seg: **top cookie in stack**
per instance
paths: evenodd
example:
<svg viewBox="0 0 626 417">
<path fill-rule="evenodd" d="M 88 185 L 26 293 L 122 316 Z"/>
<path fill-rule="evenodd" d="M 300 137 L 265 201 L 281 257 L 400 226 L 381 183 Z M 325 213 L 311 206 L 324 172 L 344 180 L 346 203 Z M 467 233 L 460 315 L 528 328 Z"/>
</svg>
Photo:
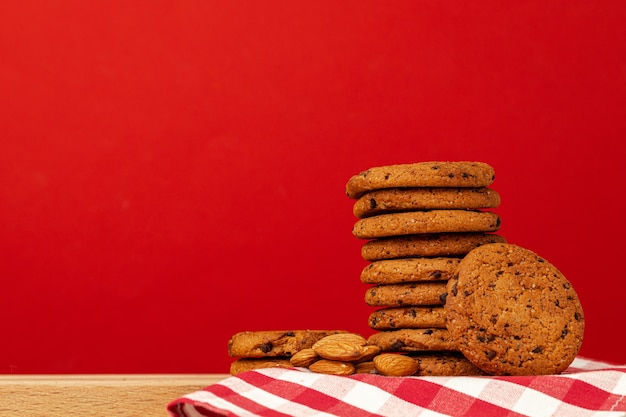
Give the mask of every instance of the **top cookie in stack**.
<svg viewBox="0 0 626 417">
<path fill-rule="evenodd" d="M 488 243 L 506 242 L 503 237 L 494 233 L 500 229 L 500 217 L 489 210 L 500 206 L 500 195 L 489 187 L 495 179 L 495 170 L 485 162 L 457 162 L 426 162 L 375 167 L 351 177 L 346 185 L 346 196 L 356 200 L 352 210 L 358 219 L 352 231 L 356 238 L 367 240 L 361 252 L 364 259 L 371 262 L 362 270 L 361 279 L 364 284 L 372 284 L 366 291 L 365 300 L 368 305 L 378 307 L 369 317 L 369 327 L 380 332 L 371 336 L 371 340 L 385 351 L 398 350 L 412 352 L 435 350 L 456 350 L 447 332 L 443 301 L 446 285 L 462 258 L 473 249 Z M 424 340 L 435 337 L 444 343 L 429 343 Z"/>
</svg>

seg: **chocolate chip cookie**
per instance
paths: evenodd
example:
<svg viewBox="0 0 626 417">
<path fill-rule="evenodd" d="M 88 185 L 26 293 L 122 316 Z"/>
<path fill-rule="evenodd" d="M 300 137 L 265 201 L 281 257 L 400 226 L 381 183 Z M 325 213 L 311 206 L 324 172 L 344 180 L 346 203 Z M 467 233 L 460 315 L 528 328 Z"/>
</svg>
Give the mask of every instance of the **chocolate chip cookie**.
<svg viewBox="0 0 626 417">
<path fill-rule="evenodd" d="M 495 171 L 491 166 L 483 162 L 458 161 L 460 162 L 422 162 L 410 164 L 403 164 L 375 167 L 369 169 L 351 177 L 346 184 L 346 196 L 355 199 L 372 190 L 403 187 L 469 187 L 473 188 L 489 186 L 495 180 Z"/>
<path fill-rule="evenodd" d="M 469 210 L 432 210 L 430 211 L 419 211 L 385 214 L 361 219 L 357 221 L 353 228 L 354 236 L 361 239 L 371 239 L 395 236 L 422 234 L 428 234 L 458 232 L 495 232 L 501 227 L 500 217 L 495 213 Z"/>
<path fill-rule="evenodd" d="M 267 368 L 291 368 L 295 367 L 290 362 L 289 357 L 268 357 L 264 358 L 240 358 L 235 360 L 231 363 L 229 371 L 231 375 L 236 375 L 240 373 L 252 370 Z"/>
<path fill-rule="evenodd" d="M 371 287 L 366 290 L 365 297 L 366 303 L 371 306 L 387 306 L 391 307 L 411 305 L 413 306 L 438 305 L 442 305 L 442 296 L 446 291 L 446 281 L 426 281 L 410 283 L 381 285 Z"/>
<path fill-rule="evenodd" d="M 362 282 L 366 284 L 392 284 L 421 281 L 446 280 L 451 278 L 462 258 L 444 257 L 437 257 L 435 258 L 413 258 L 382 260 L 369 263 L 362 271 L 360 277 Z"/>
<path fill-rule="evenodd" d="M 578 297 L 571 284 L 556 267 L 530 250 L 512 244 L 498 243 L 484 245 L 472 250 L 461 262 L 453 278 L 448 281 L 445 303 L 447 326 L 460 351 L 474 364 L 489 374 L 500 375 L 532 375 L 557 374 L 565 370 L 575 358 L 582 344 L 585 323 L 583 310 Z"/>
<path fill-rule="evenodd" d="M 462 355 L 460 353 L 450 352 L 422 353 L 409 355 L 418 362 L 419 367 L 414 376 L 483 376 L 487 375 L 486 373 L 474 365 Z"/>
<path fill-rule="evenodd" d="M 370 328 L 377 330 L 391 330 L 405 328 L 446 328 L 445 309 L 441 306 L 407 306 L 405 307 L 393 307 L 383 308 L 375 311 L 370 314 L 368 322 Z"/>
<path fill-rule="evenodd" d="M 368 343 L 378 346 L 385 352 L 410 352 L 433 351 L 458 351 L 457 344 L 447 329 L 400 329 L 399 330 L 385 331 L 375 333 L 368 337 Z"/>
<path fill-rule="evenodd" d="M 434 188 L 396 188 L 371 191 L 360 197 L 353 205 L 353 213 L 358 219 L 386 213 L 438 209 L 480 209 L 495 208 L 499 206 L 501 201 L 500 196 L 496 191 L 488 187 L 472 188 L 446 188 L 442 187 Z"/>
<path fill-rule="evenodd" d="M 463 256 L 473 249 L 488 243 L 507 242 L 503 236 L 491 233 L 469 232 L 471 233 L 447 233 L 414 235 L 376 239 L 365 243 L 361 249 L 361 256 L 368 261 L 374 261 L 378 260 L 417 257 L 440 257 Z"/>
</svg>

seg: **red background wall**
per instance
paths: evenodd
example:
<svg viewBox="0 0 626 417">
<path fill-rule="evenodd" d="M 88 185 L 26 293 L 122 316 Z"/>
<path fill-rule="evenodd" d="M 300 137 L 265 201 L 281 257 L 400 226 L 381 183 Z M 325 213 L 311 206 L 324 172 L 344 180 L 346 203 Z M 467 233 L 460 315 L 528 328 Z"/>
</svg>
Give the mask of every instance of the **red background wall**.
<svg viewBox="0 0 626 417">
<path fill-rule="evenodd" d="M 626 121 L 626 3 L 620 1 L 418 2 L 313 2 L 113 1 L 105 2 L 16 0 L 0 2 L 0 351 L 0 373 L 165 372 L 227 372 L 230 361 L 225 344 L 232 333 L 244 330 L 311 328 L 342 328 L 369 334 L 363 284 L 359 281 L 361 242 L 352 236 L 352 202 L 343 194 L 347 178 L 371 166 L 429 160 L 481 160 L 493 165 L 498 176 L 492 187 L 501 193 L 501 235 L 546 257 L 570 279 L 580 295 L 588 320 L 582 355 L 626 364 L 620 326 L 626 312 L 622 238 L 626 233 L 623 192 Z"/>
</svg>

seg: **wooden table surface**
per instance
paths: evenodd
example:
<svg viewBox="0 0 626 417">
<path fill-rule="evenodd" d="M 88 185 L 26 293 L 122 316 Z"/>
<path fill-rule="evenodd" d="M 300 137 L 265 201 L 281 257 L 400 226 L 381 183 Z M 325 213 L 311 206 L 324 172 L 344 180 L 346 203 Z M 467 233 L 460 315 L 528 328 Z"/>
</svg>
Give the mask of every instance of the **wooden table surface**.
<svg viewBox="0 0 626 417">
<path fill-rule="evenodd" d="M 168 415 L 166 408 L 168 403 L 187 393 L 193 392 L 220 381 L 230 375 L 224 374 L 156 374 L 138 375 L 0 375 L 0 417 L 65 417 L 69 416 L 164 417 Z"/>
</svg>

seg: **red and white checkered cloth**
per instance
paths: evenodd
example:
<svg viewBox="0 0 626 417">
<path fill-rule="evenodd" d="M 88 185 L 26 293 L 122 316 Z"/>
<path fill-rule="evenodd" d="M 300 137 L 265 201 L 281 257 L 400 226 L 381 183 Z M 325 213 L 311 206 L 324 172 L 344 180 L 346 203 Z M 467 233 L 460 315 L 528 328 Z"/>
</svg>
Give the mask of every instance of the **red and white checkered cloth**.
<svg viewBox="0 0 626 417">
<path fill-rule="evenodd" d="M 475 377 L 388 377 L 372 374 L 360 374 L 349 376 L 333 376 L 309 372 L 305 370 L 272 368 L 245 372 L 172 401 L 167 408 L 172 417 L 237 416 L 340 416 L 344 417 L 379 416 L 399 417 L 404 416 L 547 416 L 590 417 L 626 416 L 626 365 L 618 366 L 578 357 L 563 374 L 543 376 Z"/>
</svg>

